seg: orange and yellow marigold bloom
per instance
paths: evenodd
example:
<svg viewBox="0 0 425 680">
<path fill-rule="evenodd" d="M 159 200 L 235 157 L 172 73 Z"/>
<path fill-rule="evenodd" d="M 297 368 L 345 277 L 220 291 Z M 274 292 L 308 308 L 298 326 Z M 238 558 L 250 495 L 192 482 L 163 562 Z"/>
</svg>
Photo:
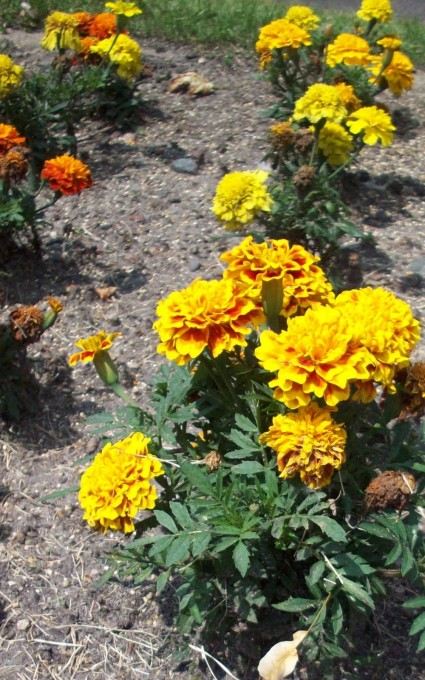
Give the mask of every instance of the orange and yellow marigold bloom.
<svg viewBox="0 0 425 680">
<path fill-rule="evenodd" d="M 275 20 L 261 28 L 258 39 L 256 43 L 256 51 L 260 57 L 260 64 L 263 69 L 272 60 L 272 54 L 274 50 L 296 50 L 304 46 L 308 46 L 312 44 L 311 38 L 307 30 L 283 18 Z"/>
<path fill-rule="evenodd" d="M 336 37 L 334 41 L 328 45 L 326 56 L 326 64 L 331 67 L 335 67 L 339 64 L 366 66 L 370 60 L 370 48 L 367 40 L 357 35 L 346 33 L 342 33 Z"/>
<path fill-rule="evenodd" d="M 267 189 L 266 182 L 268 175 L 266 171 L 258 170 L 256 171 L 244 171 L 228 173 L 218 183 L 213 201 L 212 209 L 218 219 L 223 222 L 226 229 L 235 230 L 242 228 L 247 224 L 254 220 L 258 213 L 271 211 L 272 199 Z"/>
<path fill-rule="evenodd" d="M 65 195 L 74 195 L 92 186 L 92 178 L 90 170 L 86 164 L 70 155 L 65 154 L 45 161 L 41 174 L 41 178 L 47 181 L 51 189 L 56 192 L 59 192 Z"/>
<path fill-rule="evenodd" d="M 73 354 L 69 357 L 68 362 L 70 366 L 74 366 L 80 362 L 84 364 L 94 361 L 95 357 L 100 353 L 108 351 L 112 346 L 115 339 L 122 334 L 118 332 L 108 333 L 103 330 L 94 335 L 79 339 L 75 344 L 81 351 Z"/>
<path fill-rule="evenodd" d="M 352 134 L 361 136 L 363 142 L 367 145 L 373 145 L 379 142 L 384 146 L 389 146 L 393 140 L 394 133 L 396 129 L 392 122 L 390 115 L 382 109 L 374 105 L 358 109 L 352 113 L 347 120 L 346 124 Z"/>
<path fill-rule="evenodd" d="M 360 9 L 357 12 L 357 16 L 363 20 L 368 21 L 386 22 L 390 20 L 392 16 L 392 8 L 390 0 L 362 0 Z"/>
<path fill-rule="evenodd" d="M 414 77 L 414 65 L 406 54 L 399 51 L 394 51 L 390 63 L 383 69 L 384 64 L 385 54 L 375 64 L 371 69 L 372 73 L 379 78 L 385 78 L 391 92 L 396 96 L 400 96 L 403 92 L 412 88 Z"/>
<path fill-rule="evenodd" d="M 124 439 L 114 443 L 108 443 L 95 457 L 91 465 L 82 475 L 78 498 L 84 513 L 84 518 L 90 526 L 101 531 L 116 530 L 126 533 L 134 531 L 134 519 L 139 511 L 154 509 L 158 493 L 152 480 L 156 477 L 164 474 L 164 470 L 158 458 L 149 451 L 150 439 L 141 433 L 137 432 Z"/>
<path fill-rule="evenodd" d="M 263 315 L 257 304 L 240 290 L 237 284 L 230 280 L 214 280 L 208 281 L 197 279 L 186 288 L 172 293 L 158 304 L 157 309 L 158 320 L 153 325 L 161 340 L 157 348 L 159 353 L 180 365 L 185 364 L 201 355 L 204 350 L 209 350 L 213 357 L 217 357 L 224 351 L 230 352 L 236 347 L 247 346 L 246 338 L 256 326 L 263 321 Z"/>
<path fill-rule="evenodd" d="M 25 144 L 26 138 L 19 133 L 17 129 L 13 126 L 8 124 L 0 124 L 0 155 L 7 153 L 11 148 Z"/>
<path fill-rule="evenodd" d="M 222 254 L 220 258 L 227 266 L 223 274 L 224 279 L 231 279 L 237 282 L 249 297 L 261 305 L 263 285 L 269 281 L 280 280 L 282 285 L 283 293 L 283 303 L 281 314 L 287 317 L 291 316 L 317 304 L 333 300 L 332 288 L 323 271 L 318 265 L 319 259 L 300 245 L 291 246 L 286 239 L 270 240 L 260 243 L 256 243 L 251 235 L 231 250 Z"/>
<path fill-rule="evenodd" d="M 117 19 L 115 15 L 108 12 L 105 12 L 94 15 L 91 20 L 88 27 L 88 36 L 101 40 L 109 38 L 117 33 Z"/>
<path fill-rule="evenodd" d="M 296 412 L 275 416 L 269 430 L 260 436 L 260 442 L 270 447 L 276 452 L 278 469 L 282 478 L 287 479 L 299 475 L 302 482 L 312 489 L 317 489 L 329 484 L 335 471 L 341 468 L 345 460 L 346 433 L 344 427 L 333 420 L 329 409 L 320 407 L 313 403 L 308 406 L 300 409 Z"/>
<path fill-rule="evenodd" d="M 312 123 L 317 123 L 323 119 L 335 122 L 341 122 L 347 115 L 347 109 L 342 100 L 341 93 L 337 86 L 320 83 L 317 83 L 310 86 L 302 97 L 296 101 L 293 117 L 295 121 L 306 119 Z"/>
</svg>

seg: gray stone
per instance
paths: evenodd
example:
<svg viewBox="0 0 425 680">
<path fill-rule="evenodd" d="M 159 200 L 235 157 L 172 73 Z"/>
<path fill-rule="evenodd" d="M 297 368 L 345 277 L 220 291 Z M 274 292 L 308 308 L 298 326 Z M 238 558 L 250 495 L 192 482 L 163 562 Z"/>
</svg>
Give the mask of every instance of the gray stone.
<svg viewBox="0 0 425 680">
<path fill-rule="evenodd" d="M 171 164 L 172 169 L 179 173 L 192 174 L 197 174 L 198 170 L 198 164 L 193 158 L 187 157 L 183 157 L 185 158 L 180 158 L 175 160 Z"/>
</svg>

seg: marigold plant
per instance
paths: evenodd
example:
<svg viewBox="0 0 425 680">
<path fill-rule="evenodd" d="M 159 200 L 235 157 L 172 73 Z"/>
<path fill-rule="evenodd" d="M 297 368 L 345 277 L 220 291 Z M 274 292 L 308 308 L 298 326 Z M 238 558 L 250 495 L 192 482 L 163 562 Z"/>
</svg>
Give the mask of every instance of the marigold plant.
<svg viewBox="0 0 425 680">
<path fill-rule="evenodd" d="M 51 189 L 64 195 L 74 195 L 92 186 L 92 178 L 90 169 L 86 164 L 70 155 L 66 154 L 45 161 L 41 174 L 41 178 L 47 181 Z"/>
</svg>

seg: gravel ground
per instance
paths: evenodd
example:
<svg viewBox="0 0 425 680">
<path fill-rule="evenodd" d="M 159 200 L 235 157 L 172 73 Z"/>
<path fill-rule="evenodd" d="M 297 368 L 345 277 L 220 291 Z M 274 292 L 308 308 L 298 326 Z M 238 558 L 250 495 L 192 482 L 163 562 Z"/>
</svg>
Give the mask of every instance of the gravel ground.
<svg viewBox="0 0 425 680">
<path fill-rule="evenodd" d="M 108 584 L 99 590 L 94 587 L 104 568 L 104 553 L 121 544 L 121 537 L 94 535 L 83 522 L 74 494 L 47 504 L 41 498 L 53 490 L 74 487 L 83 468 L 80 458 L 96 451 L 99 441 L 86 426 L 86 416 L 115 404 L 88 365 L 71 371 L 65 362 L 75 340 L 102 328 L 123 333 L 113 352 L 127 386 L 141 402 L 158 361 L 152 325 L 157 299 L 197 276 L 208 277 L 219 273 L 218 253 L 238 240 L 218 228 L 210 209 L 214 187 L 225 170 L 256 168 L 266 151 L 267 120 L 260 115 L 273 101 L 268 84 L 259 77 L 255 59 L 240 53 L 224 56 L 220 50 L 206 51 L 196 47 L 173 46 L 147 41 L 143 51 L 152 76 L 141 83 L 145 97 L 158 111 L 133 133 L 90 126 L 81 132 L 81 151 L 94 172 L 95 187 L 78 197 L 65 198 L 49 211 L 49 223 L 42 235 L 43 258 L 24 252 L 12 253 L 0 266 L 1 314 L 5 316 L 15 304 L 37 302 L 51 293 L 62 299 L 65 309 L 56 325 L 29 352 L 40 387 L 38 397 L 19 423 L 3 425 L 0 440 L 3 462 L 0 539 L 0 678 L 82 680 L 137 678 L 194 680 L 210 677 L 207 672 L 177 665 L 172 653 L 179 644 L 169 620 L 173 602 L 171 588 L 159 602 L 152 599 L 149 587 L 136 589 L 129 584 Z M 404 129 L 391 149 L 366 151 L 350 191 L 355 219 L 376 238 L 376 248 L 347 244 L 348 277 L 356 283 L 387 286 L 410 302 L 419 316 L 425 317 L 423 287 L 425 279 L 424 224 L 425 171 L 422 158 L 425 135 L 425 75 L 418 72 L 416 89 L 400 102 L 411 111 L 398 113 Z M 394 604 L 382 607 L 379 632 L 386 656 L 382 679 L 425 679 L 425 675 L 403 639 L 409 626 L 409 616 Z M 166 91 L 171 75 L 195 69 L 216 84 L 216 94 L 196 99 Z M 15 32 L 8 35 L 17 58 L 32 63 L 39 36 Z M 178 173 L 171 163 L 178 149 L 197 166 L 195 174 Z M 116 286 L 115 294 L 102 301 L 95 288 Z M 247 670 L 239 677 L 254 678 L 256 672 Z"/>
</svg>

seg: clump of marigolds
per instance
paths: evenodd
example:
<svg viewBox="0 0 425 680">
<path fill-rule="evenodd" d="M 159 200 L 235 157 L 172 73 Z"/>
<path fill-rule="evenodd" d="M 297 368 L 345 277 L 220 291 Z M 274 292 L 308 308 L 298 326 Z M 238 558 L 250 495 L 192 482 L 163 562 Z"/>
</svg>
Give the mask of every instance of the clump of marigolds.
<svg viewBox="0 0 425 680">
<path fill-rule="evenodd" d="M 119 412 L 120 440 L 113 439 L 114 418 L 106 414 L 96 417 L 110 440 L 82 474 L 79 499 L 89 525 L 101 531 L 118 530 L 136 535 L 112 559 L 111 574 L 140 581 L 154 574 L 157 594 L 173 579 L 178 606 L 177 622 L 183 632 L 197 631 L 205 637 L 231 633 L 235 624 L 257 623 L 259 634 L 272 609 L 280 611 L 282 624 L 294 643 L 278 643 L 287 668 L 294 668 L 300 652 L 307 663 L 325 664 L 347 652 L 353 616 L 370 616 L 377 600 L 385 593 L 385 573 L 390 566 L 416 586 L 420 583 L 418 564 L 423 546 L 418 537 L 419 474 L 423 469 L 423 449 L 417 415 L 423 406 L 425 392 L 412 386 L 418 371 L 410 357 L 420 337 L 420 326 L 408 304 L 385 288 L 364 288 L 335 293 L 316 255 L 281 238 L 259 242 L 249 236 L 220 256 L 224 269 L 220 280 L 197 279 L 159 301 L 154 328 L 159 337 L 158 352 L 171 362 L 160 370 L 151 389 L 151 404 L 146 410 L 135 404 L 120 382 L 119 367 L 111 356 L 119 335 L 105 330 L 77 341 L 78 350 L 68 361 L 72 365 L 92 363 L 104 384 L 122 398 L 124 405 Z M 408 392 L 414 394 L 409 415 L 402 414 Z M 261 175 L 249 177 L 256 193 Z M 270 656 L 259 667 L 270 668 Z"/>
</svg>

